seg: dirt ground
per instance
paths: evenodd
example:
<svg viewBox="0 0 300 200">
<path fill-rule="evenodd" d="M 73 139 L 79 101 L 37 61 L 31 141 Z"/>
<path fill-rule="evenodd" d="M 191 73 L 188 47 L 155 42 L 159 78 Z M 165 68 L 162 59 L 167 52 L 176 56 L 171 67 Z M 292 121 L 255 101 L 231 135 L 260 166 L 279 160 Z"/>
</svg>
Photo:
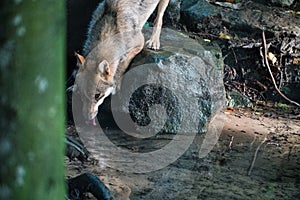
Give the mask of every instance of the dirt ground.
<svg viewBox="0 0 300 200">
<path fill-rule="evenodd" d="M 205 158 L 198 158 L 199 145 L 204 137 L 199 135 L 195 138 L 194 142 L 186 152 L 176 161 L 163 169 L 149 173 L 138 174 L 119 171 L 109 167 L 102 167 L 101 162 L 96 165 L 88 162 L 83 164 L 78 161 L 66 161 L 68 172 L 68 177 L 72 177 L 85 172 L 91 172 L 98 176 L 114 194 L 117 199 L 182 199 L 194 200 L 199 199 L 300 199 L 300 118 L 299 109 L 293 108 L 274 108 L 274 106 L 256 106 L 251 109 L 227 109 L 226 116 L 227 116 L 221 136 L 211 152 Z M 87 199 L 93 199 L 92 195 L 87 195 Z"/>
</svg>

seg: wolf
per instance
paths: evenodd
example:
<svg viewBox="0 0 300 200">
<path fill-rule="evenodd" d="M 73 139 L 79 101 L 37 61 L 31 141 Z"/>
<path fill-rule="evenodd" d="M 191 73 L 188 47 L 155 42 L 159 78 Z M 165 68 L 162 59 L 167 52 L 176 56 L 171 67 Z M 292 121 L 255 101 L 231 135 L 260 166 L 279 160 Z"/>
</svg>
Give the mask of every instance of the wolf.
<svg viewBox="0 0 300 200">
<path fill-rule="evenodd" d="M 170 0 L 105 0 L 99 4 L 93 14 L 88 31 L 88 36 L 83 49 L 83 55 L 76 53 L 79 67 L 74 86 L 74 92 L 79 95 L 83 104 L 82 109 L 83 116 L 86 122 L 96 125 L 95 119 L 98 113 L 98 108 L 103 102 L 105 98 L 112 94 L 115 94 L 117 88 L 119 88 L 122 76 L 125 72 L 133 58 L 143 49 L 145 42 L 142 32 L 142 28 L 156 8 L 158 8 L 157 15 L 155 20 L 151 37 L 146 43 L 147 47 L 157 51 L 160 47 L 160 36 L 164 13 Z"/>
</svg>

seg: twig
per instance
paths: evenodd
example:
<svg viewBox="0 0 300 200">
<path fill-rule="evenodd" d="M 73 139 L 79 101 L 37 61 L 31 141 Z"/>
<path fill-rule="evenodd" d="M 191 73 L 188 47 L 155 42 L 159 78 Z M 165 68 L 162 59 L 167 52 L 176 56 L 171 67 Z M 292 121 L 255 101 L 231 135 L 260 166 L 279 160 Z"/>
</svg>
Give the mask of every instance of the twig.
<svg viewBox="0 0 300 200">
<path fill-rule="evenodd" d="M 207 33 L 197 32 L 198 33 L 193 33 L 201 36 L 203 36 L 207 37 L 208 36 L 214 38 L 219 38 L 219 36 L 217 35 Z"/>
<path fill-rule="evenodd" d="M 230 49 L 232 50 L 235 60 L 236 65 L 238 63 L 236 55 L 233 48 Z"/>
<path fill-rule="evenodd" d="M 283 82 L 282 80 L 283 80 L 282 64 L 282 59 L 283 55 L 284 54 L 280 53 L 279 66 L 280 70 L 281 68 L 280 73 L 280 78 L 279 89 L 281 90 Z"/>
<path fill-rule="evenodd" d="M 252 149 L 252 147 L 257 137 L 256 134 L 253 140 L 250 144 L 250 149 Z"/>
<path fill-rule="evenodd" d="M 282 93 L 278 88 L 275 80 L 269 65 L 267 55 L 268 48 L 267 47 L 265 35 L 264 30 L 262 33 L 263 46 L 264 50 L 262 57 L 263 55 L 264 62 L 267 67 L 273 83 L 276 90 L 283 98 L 291 103 L 296 105 L 296 106 L 300 107 L 300 104 L 292 100 L 291 100 Z"/>
<path fill-rule="evenodd" d="M 232 148 L 232 145 L 234 137 L 235 136 L 231 136 L 230 142 L 228 146 L 228 147 L 231 151 Z"/>
<path fill-rule="evenodd" d="M 234 137 L 235 136 L 231 136 L 231 138 L 227 149 L 224 149 L 220 154 L 222 157 L 224 155 L 226 151 L 232 150 L 232 145 Z"/>
<path fill-rule="evenodd" d="M 268 87 L 264 85 L 264 84 L 257 80 L 256 81 L 256 82 L 260 87 L 264 89 L 264 91 L 267 91 L 268 89 Z"/>
<path fill-rule="evenodd" d="M 300 146 L 298 145 L 292 145 L 294 146 L 290 147 L 287 159 L 290 160 L 290 156 L 294 149 L 294 148 Z"/>
<path fill-rule="evenodd" d="M 256 160 L 258 152 L 261 147 L 265 142 L 267 140 L 266 136 L 264 139 L 257 148 L 254 155 L 251 165 L 248 172 L 248 176 L 250 176 Z"/>
</svg>

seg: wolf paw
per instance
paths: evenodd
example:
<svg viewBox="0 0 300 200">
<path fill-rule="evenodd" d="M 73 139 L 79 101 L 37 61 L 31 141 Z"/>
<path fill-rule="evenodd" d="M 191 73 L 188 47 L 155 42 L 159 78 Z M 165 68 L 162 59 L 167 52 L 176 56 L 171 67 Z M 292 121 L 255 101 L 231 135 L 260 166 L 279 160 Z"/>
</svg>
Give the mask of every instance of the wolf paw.
<svg viewBox="0 0 300 200">
<path fill-rule="evenodd" d="M 160 46 L 160 44 L 159 40 L 151 38 L 152 39 L 149 39 L 146 43 L 147 48 L 155 50 L 159 50 Z"/>
</svg>

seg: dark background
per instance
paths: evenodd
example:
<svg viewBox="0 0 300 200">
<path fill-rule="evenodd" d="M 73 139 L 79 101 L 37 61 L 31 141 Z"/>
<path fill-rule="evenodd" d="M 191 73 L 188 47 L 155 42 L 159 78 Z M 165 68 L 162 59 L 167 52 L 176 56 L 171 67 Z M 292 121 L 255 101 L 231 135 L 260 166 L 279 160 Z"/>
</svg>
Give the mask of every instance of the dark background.
<svg viewBox="0 0 300 200">
<path fill-rule="evenodd" d="M 86 1 L 74 0 L 67 0 L 67 77 L 69 77 L 71 73 L 76 67 L 76 59 L 73 52 L 81 53 L 84 42 L 86 39 L 86 37 L 90 19 L 91 21 L 92 14 L 101 0 L 90 0 Z"/>
</svg>

